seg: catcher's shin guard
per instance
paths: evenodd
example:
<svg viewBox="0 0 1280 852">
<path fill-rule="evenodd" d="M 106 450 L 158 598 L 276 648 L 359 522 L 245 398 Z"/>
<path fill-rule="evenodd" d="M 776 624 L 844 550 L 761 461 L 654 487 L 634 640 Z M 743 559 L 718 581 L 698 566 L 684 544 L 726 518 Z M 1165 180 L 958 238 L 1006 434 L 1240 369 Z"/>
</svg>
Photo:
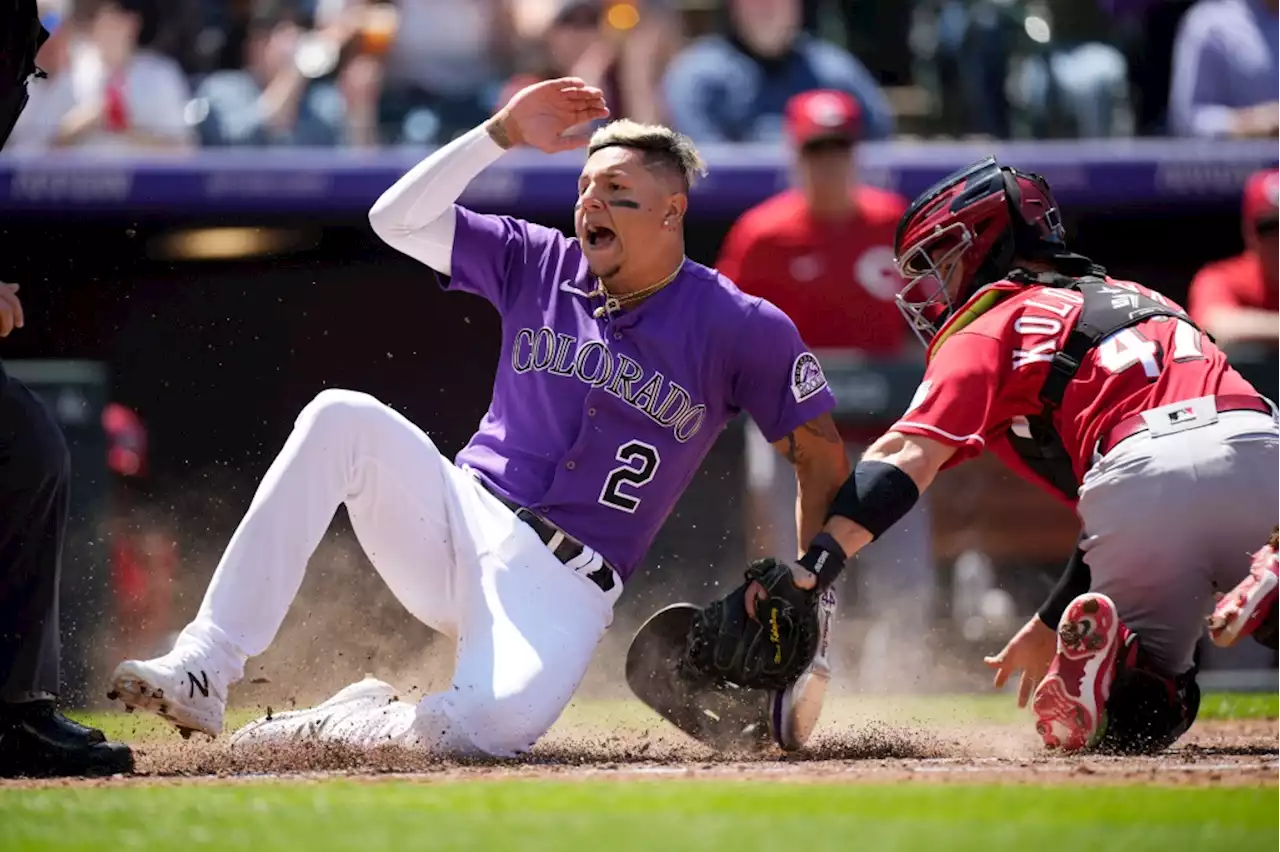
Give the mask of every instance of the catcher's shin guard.
<svg viewBox="0 0 1280 852">
<path fill-rule="evenodd" d="M 1115 753 L 1156 753 L 1170 746 L 1188 730 L 1198 714 L 1200 694 L 1195 678 L 1196 668 L 1174 678 L 1155 670 L 1141 645 L 1140 637 L 1121 622 L 1113 602 L 1107 596 L 1090 592 L 1071 601 L 1060 622 L 1058 652 L 1048 673 L 1037 689 L 1034 701 L 1038 730 L 1048 747 L 1070 752 L 1085 749 Z"/>
<path fill-rule="evenodd" d="M 1208 631 L 1212 642 L 1222 647 L 1230 647 L 1246 636 L 1252 636 L 1257 642 L 1273 650 L 1277 649 L 1277 594 L 1280 587 L 1280 554 L 1277 547 L 1280 531 L 1273 531 L 1267 544 L 1253 554 L 1249 574 L 1236 586 L 1219 600 L 1208 620 Z"/>
<path fill-rule="evenodd" d="M 834 589 L 828 588 L 819 599 L 820 636 L 817 651 L 811 664 L 794 683 L 785 689 L 772 692 L 770 699 L 769 731 L 779 748 L 789 751 L 800 749 L 806 744 L 819 720 L 831 675 L 829 652 L 831 632 L 837 607 L 837 598 Z"/>
<path fill-rule="evenodd" d="M 1164 675 L 1154 669 L 1141 645 L 1140 636 L 1125 629 L 1117 661 L 1116 672 L 1107 706 L 1105 730 L 1099 738 L 1095 749 L 1100 752 L 1131 754 L 1148 754 L 1160 752 L 1172 745 L 1191 727 L 1198 713 L 1200 702 L 1200 692 L 1196 679 L 1198 666 L 1176 677 Z"/>
</svg>

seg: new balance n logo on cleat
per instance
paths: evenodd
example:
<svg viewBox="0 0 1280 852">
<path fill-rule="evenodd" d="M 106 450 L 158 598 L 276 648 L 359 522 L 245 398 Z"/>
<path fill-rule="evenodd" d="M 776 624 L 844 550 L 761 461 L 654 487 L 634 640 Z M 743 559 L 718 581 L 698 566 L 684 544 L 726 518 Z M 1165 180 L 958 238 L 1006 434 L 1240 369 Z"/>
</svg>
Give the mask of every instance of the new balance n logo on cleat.
<svg viewBox="0 0 1280 852">
<path fill-rule="evenodd" d="M 197 688 L 204 698 L 209 698 L 209 693 L 208 680 L 206 672 L 200 671 L 200 679 L 193 673 L 188 670 L 187 675 L 189 682 L 189 698 L 193 698 Z"/>
</svg>

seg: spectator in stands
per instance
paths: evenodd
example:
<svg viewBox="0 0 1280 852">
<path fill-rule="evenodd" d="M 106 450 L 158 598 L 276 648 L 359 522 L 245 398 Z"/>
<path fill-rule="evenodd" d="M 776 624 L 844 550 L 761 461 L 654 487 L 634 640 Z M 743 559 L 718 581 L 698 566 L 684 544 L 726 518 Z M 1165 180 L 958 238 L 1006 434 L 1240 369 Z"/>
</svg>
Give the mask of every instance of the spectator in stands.
<svg viewBox="0 0 1280 852">
<path fill-rule="evenodd" d="M 517 73 L 504 88 L 494 109 L 500 108 L 519 90 L 540 80 L 569 76 L 579 77 L 605 91 L 612 119 L 627 118 L 644 123 L 665 123 L 666 118 L 660 95 L 662 71 L 674 52 L 678 31 L 672 10 L 653 0 L 638 4 L 638 20 L 619 12 L 615 21 L 606 19 L 606 0 L 552 0 L 547 17 L 530 25 L 533 56 L 526 72 Z"/>
<path fill-rule="evenodd" d="M 1280 130 L 1280 50 L 1278 36 L 1280 0 L 1201 0 L 1184 15 L 1175 44 L 1169 102 L 1169 127 L 1174 134 L 1186 136 L 1274 138 Z"/>
<path fill-rule="evenodd" d="M 38 67 L 51 77 L 60 73 L 66 66 L 72 27 L 67 25 L 68 3 L 64 0 L 40 0 L 37 5 L 42 24 L 51 35 L 38 53 L 37 62 Z"/>
<path fill-rule="evenodd" d="M 1243 233 L 1246 250 L 1239 255 L 1207 265 L 1196 275 L 1189 289 L 1188 309 L 1193 319 L 1215 337 L 1220 345 L 1255 343 L 1274 350 L 1280 346 L 1280 313 L 1278 275 L 1280 244 L 1277 221 L 1280 175 L 1275 169 L 1255 173 L 1246 184 L 1243 203 Z"/>
<path fill-rule="evenodd" d="M 797 94 L 786 103 L 786 125 L 798 186 L 776 195 L 743 214 L 727 233 L 716 267 L 746 292 L 768 299 L 792 318 L 808 346 L 819 348 L 855 348 L 872 355 L 896 356 L 912 337 L 893 300 L 903 285 L 894 263 L 893 242 L 895 228 L 908 203 L 900 195 L 858 183 L 854 152 L 863 131 L 859 103 L 844 91 L 818 90 Z"/>
<path fill-rule="evenodd" d="M 811 89 L 835 89 L 851 95 L 860 106 L 863 139 L 883 139 L 892 134 L 894 119 L 890 105 L 872 75 L 856 58 L 839 48 L 802 33 L 800 0 L 728 0 L 725 33 L 701 38 L 674 58 L 663 78 L 663 91 L 674 126 L 701 143 L 771 141 L 781 139 L 785 104 L 792 95 Z"/>
<path fill-rule="evenodd" d="M 153 151 L 184 151 L 193 147 L 194 135 L 184 115 L 191 96 L 186 79 L 174 60 L 146 48 L 155 33 L 160 13 L 159 0 L 98 0 L 80 32 L 70 33 L 65 68 L 32 92 L 32 112 L 26 117 L 15 147 L 71 147 L 99 152 L 118 152 L 142 149 Z"/>
<path fill-rule="evenodd" d="M 1166 136 L 1168 103 L 1175 38 L 1182 19 L 1195 0 L 1098 0 L 1099 5 L 1114 17 L 1119 44 L 1123 47 L 1128 65 L 1137 136 Z"/>
<path fill-rule="evenodd" d="M 1036 138 L 1068 137 L 1095 138 L 1132 135 L 1134 122 L 1130 100 L 1127 58 L 1115 44 L 1118 20 L 1098 3 L 1079 0 L 1047 0 L 1039 3 L 1027 3 L 1021 10 L 1024 36 L 1017 68 L 1011 82 L 1027 135 Z"/>
<path fill-rule="evenodd" d="M 786 128 L 798 184 L 746 212 L 730 229 L 717 260 L 717 269 L 747 293 L 767 299 L 791 318 L 809 348 L 888 360 L 919 358 L 919 349 L 894 301 L 904 284 L 894 264 L 893 243 L 897 224 L 908 203 L 902 195 L 859 184 L 854 153 L 863 134 L 859 103 L 844 91 L 820 90 L 800 93 L 786 103 Z M 905 666 L 910 655 L 885 654 L 883 642 L 896 649 L 919 649 L 931 615 L 934 575 L 928 500 L 921 500 L 904 521 L 867 549 L 856 597 L 865 597 L 874 609 L 879 638 L 866 646 L 875 650 L 864 656 L 859 685 L 865 688 L 885 687 L 921 672 L 884 668 L 889 659 Z M 795 500 L 794 476 L 787 465 L 778 465 L 759 432 L 749 428 L 749 439 L 760 452 L 748 452 L 748 480 L 756 484 L 749 499 L 753 515 L 748 528 L 758 531 L 752 549 L 772 553 L 796 552 L 795 529 L 774 523 Z M 881 430 L 874 428 L 843 430 L 852 462 Z"/>
<path fill-rule="evenodd" d="M 1114 22 L 1101 6 L 1081 0 L 916 0 L 917 22 L 912 41 L 946 128 L 953 132 L 997 137 L 1099 137 L 1130 135 L 1133 120 L 1128 116 L 1127 63 L 1123 53 L 1111 43 Z"/>
<path fill-rule="evenodd" d="M 388 143 L 442 144 L 483 122 L 491 113 L 509 67 L 514 44 L 512 10 L 516 0 L 397 0 L 372 6 L 394 6 L 398 17 L 384 57 L 374 50 L 363 50 L 346 61 L 338 83 L 349 102 L 373 89 L 379 92 L 377 116 L 381 140 Z M 318 22 L 323 26 L 334 7 L 364 5 L 360 0 L 320 0 Z"/>
<path fill-rule="evenodd" d="M 915 76 L 929 91 L 944 133 L 1006 138 L 1011 132 L 1009 99 L 1005 92 L 1013 48 L 1020 38 L 1021 23 L 1010 4 L 967 0 L 916 0 L 909 46 L 919 64 Z"/>
<path fill-rule="evenodd" d="M 244 43 L 245 69 L 217 71 L 205 78 L 196 92 L 194 115 L 203 143 L 210 145 L 293 145 L 332 146 L 342 144 L 347 138 L 345 102 L 334 85 L 307 78 L 296 59 L 306 30 L 299 12 L 284 0 L 255 0 Z M 334 47 L 339 47 L 342 35 L 333 35 Z"/>
</svg>

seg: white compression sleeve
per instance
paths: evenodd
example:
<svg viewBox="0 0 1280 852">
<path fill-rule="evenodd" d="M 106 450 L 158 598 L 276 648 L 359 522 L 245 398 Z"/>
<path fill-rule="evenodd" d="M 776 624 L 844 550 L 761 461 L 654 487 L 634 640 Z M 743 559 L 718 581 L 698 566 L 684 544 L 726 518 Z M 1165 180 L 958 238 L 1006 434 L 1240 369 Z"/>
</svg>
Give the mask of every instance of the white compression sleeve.
<svg viewBox="0 0 1280 852">
<path fill-rule="evenodd" d="M 456 218 L 453 205 L 470 182 L 505 152 L 489 135 L 484 127 L 480 126 L 435 151 L 387 189 L 369 211 L 369 221 L 374 231 L 387 244 L 445 275 L 451 274 L 451 260 Z"/>
</svg>

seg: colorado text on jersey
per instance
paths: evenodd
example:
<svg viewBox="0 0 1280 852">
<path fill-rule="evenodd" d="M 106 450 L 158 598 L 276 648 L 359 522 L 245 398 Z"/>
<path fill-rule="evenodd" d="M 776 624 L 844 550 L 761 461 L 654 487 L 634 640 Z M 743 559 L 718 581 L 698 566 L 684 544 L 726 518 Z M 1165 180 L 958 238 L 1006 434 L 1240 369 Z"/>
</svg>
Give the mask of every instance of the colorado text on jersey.
<svg viewBox="0 0 1280 852">
<path fill-rule="evenodd" d="M 601 388 L 639 411 L 664 428 L 670 428 L 677 441 L 684 443 L 696 435 L 705 421 L 707 409 L 705 404 L 695 403 L 686 389 L 655 370 L 646 380 L 646 370 L 634 360 L 620 353 L 612 353 L 603 342 L 591 340 L 581 344 L 575 336 L 558 332 L 544 325 L 540 329 L 522 328 L 516 333 L 512 351 L 512 368 L 519 374 L 535 371 L 578 380 L 593 387 Z M 639 382 L 638 390 L 632 387 Z"/>
</svg>

